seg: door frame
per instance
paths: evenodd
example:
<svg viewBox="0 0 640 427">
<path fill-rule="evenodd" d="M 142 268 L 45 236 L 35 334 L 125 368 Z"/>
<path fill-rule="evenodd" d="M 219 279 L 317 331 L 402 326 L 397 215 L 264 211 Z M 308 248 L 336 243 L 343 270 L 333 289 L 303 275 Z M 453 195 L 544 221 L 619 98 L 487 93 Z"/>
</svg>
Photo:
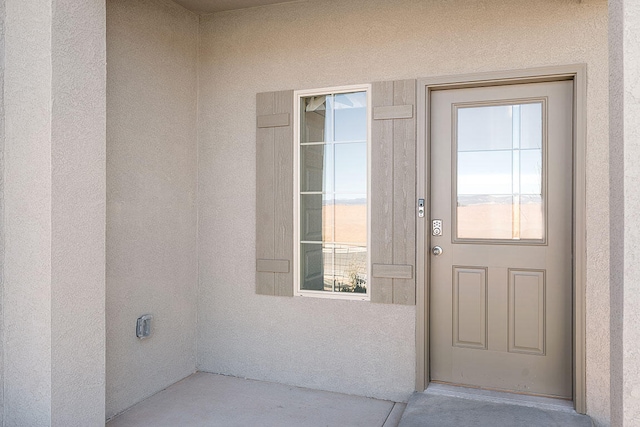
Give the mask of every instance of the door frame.
<svg viewBox="0 0 640 427">
<path fill-rule="evenodd" d="M 430 213 L 429 189 L 427 180 L 430 175 L 430 95 L 433 90 L 466 88 L 567 80 L 572 80 L 574 89 L 573 134 L 573 176 L 572 239 L 573 261 L 572 270 L 573 284 L 573 401 L 575 409 L 578 413 L 586 413 L 586 360 L 585 356 L 586 320 L 586 164 L 586 64 L 569 65 L 473 74 L 434 77 L 418 79 L 417 90 L 417 197 L 425 200 L 425 212 Z M 429 281 L 430 273 L 429 260 L 430 236 L 427 235 L 429 214 L 422 218 L 417 218 L 416 231 L 416 390 L 421 391 L 425 390 L 430 381 L 429 358 L 429 328 L 427 324 L 429 317 Z"/>
</svg>

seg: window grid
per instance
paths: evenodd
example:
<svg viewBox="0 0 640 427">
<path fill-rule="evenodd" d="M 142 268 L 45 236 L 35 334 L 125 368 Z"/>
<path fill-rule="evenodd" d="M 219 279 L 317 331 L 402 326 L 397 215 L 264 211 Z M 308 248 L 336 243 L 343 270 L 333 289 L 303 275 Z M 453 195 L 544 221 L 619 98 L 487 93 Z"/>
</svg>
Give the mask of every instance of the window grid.
<svg viewBox="0 0 640 427">
<path fill-rule="evenodd" d="M 332 155 L 332 169 L 329 174 L 331 188 L 325 187 L 325 170 L 322 171 L 322 191 L 305 191 L 313 189 L 307 184 L 305 190 L 298 188 L 297 192 L 298 202 L 297 215 L 304 215 L 301 209 L 303 205 L 300 197 L 308 195 L 322 196 L 322 213 L 326 209 L 330 210 L 333 222 L 329 236 L 325 236 L 324 225 L 324 213 L 322 220 L 322 229 L 319 241 L 302 239 L 300 233 L 297 244 L 298 254 L 304 253 L 303 245 L 319 245 L 322 249 L 322 256 L 324 268 L 322 281 L 324 293 L 337 294 L 341 297 L 345 296 L 342 291 L 344 284 L 349 287 L 353 283 L 363 284 L 366 288 L 364 293 L 356 293 L 357 299 L 368 299 L 369 293 L 368 283 L 369 273 L 368 233 L 369 221 L 369 209 L 368 184 L 364 194 L 360 191 L 349 191 L 342 188 L 338 192 L 336 186 L 339 179 L 336 164 L 336 146 L 343 146 L 347 144 L 366 144 L 366 174 L 368 182 L 369 172 L 369 117 L 369 97 L 368 90 L 359 90 L 352 92 L 343 92 L 351 94 L 364 93 L 367 103 L 365 108 L 366 116 L 367 139 L 347 139 L 336 141 L 336 108 L 331 108 L 331 112 L 326 119 L 323 141 L 305 141 L 307 130 L 300 127 L 298 133 L 298 154 L 304 146 L 318 146 L 331 147 L 322 151 L 323 156 Z M 366 223 L 367 235 L 364 242 L 339 241 L 336 233 L 337 213 L 336 206 L 341 196 L 352 196 L 356 196 L 364 196 L 366 212 Z M 306 293 L 310 290 L 303 289 L 305 266 L 303 257 L 298 256 L 296 261 L 301 270 L 297 276 L 298 286 L 298 291 Z M 352 262 L 357 262 L 361 267 L 355 279 L 346 276 Z M 308 97 L 300 96 L 298 104 L 301 108 L 299 117 L 300 123 L 304 125 L 305 101 Z M 301 156 L 297 156 L 299 171 L 297 178 L 300 184 L 304 181 L 303 175 L 305 166 L 302 162 Z M 334 105 L 337 93 L 327 93 L 325 99 L 326 105 Z M 330 288 L 325 281 L 325 277 L 330 277 Z M 326 237 L 330 237 L 331 241 L 325 241 Z M 300 216 L 297 227 L 300 227 Z"/>
</svg>

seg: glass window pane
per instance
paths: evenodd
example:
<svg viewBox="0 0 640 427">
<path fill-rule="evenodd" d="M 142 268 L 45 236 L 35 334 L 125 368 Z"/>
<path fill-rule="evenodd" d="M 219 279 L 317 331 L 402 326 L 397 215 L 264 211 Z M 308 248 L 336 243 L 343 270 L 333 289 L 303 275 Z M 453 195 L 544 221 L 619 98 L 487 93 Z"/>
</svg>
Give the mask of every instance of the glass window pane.
<svg viewBox="0 0 640 427">
<path fill-rule="evenodd" d="M 367 238 L 367 202 L 366 195 L 336 195 L 334 208 L 335 216 L 335 235 L 332 241 L 343 243 L 357 243 L 366 246 Z"/>
<path fill-rule="evenodd" d="M 520 197 L 520 239 L 542 239 L 544 236 L 543 213 L 542 197 L 538 195 L 525 195 Z"/>
<path fill-rule="evenodd" d="M 542 149 L 542 103 L 533 103 L 531 104 L 524 104 L 520 105 L 520 111 L 521 117 L 520 121 L 521 125 L 521 142 L 520 147 L 524 149 L 531 148 Z"/>
<path fill-rule="evenodd" d="M 366 141 L 367 137 L 367 104 L 365 91 L 356 93 L 340 94 L 335 95 L 334 109 L 335 119 L 335 124 L 334 141 Z"/>
<path fill-rule="evenodd" d="M 300 250 L 301 256 L 301 289 L 308 290 L 325 290 L 325 267 L 328 259 L 330 266 L 332 262 L 332 254 L 330 249 L 327 254 L 322 244 L 309 244 L 303 243 Z M 331 282 L 331 275 L 328 281 Z"/>
<path fill-rule="evenodd" d="M 486 107 L 471 107 L 458 109 L 458 151 L 483 150 L 512 149 L 512 106 L 488 106 Z"/>
<path fill-rule="evenodd" d="M 541 195 L 542 183 L 542 150 L 538 149 L 533 149 L 529 150 L 520 150 L 520 194 L 524 194 Z"/>
<path fill-rule="evenodd" d="M 347 143 L 335 144 L 335 177 L 335 192 L 340 193 L 355 193 L 366 194 L 367 184 L 367 142 L 362 143 Z"/>
<path fill-rule="evenodd" d="M 334 260 L 335 256 L 333 247 L 332 243 L 323 245 L 324 267 L 323 288 L 322 290 L 330 292 L 334 290 L 335 281 L 334 280 Z"/>
<path fill-rule="evenodd" d="M 321 242 L 322 240 L 322 194 L 317 195 L 301 195 L 301 240 L 306 241 L 314 241 Z"/>
<path fill-rule="evenodd" d="M 301 167 L 300 171 L 301 179 L 301 191 L 305 192 L 312 191 L 316 191 L 333 192 L 333 177 L 334 173 L 333 166 L 333 145 L 319 144 L 321 145 L 308 145 L 300 147 L 300 157 Z"/>
<path fill-rule="evenodd" d="M 323 197 L 323 214 L 323 223 L 322 238 L 323 242 L 331 242 L 335 241 L 335 236 L 334 232 L 335 226 L 335 203 L 333 194 L 324 194 Z"/>
<path fill-rule="evenodd" d="M 512 239 L 513 234 L 512 225 L 512 211 L 513 209 L 512 196 L 496 195 L 472 195 L 470 196 L 459 196 L 457 210 L 457 234 L 458 238 L 472 239 Z"/>
<path fill-rule="evenodd" d="M 540 240 L 544 238 L 543 193 L 543 130 L 542 103 L 531 103 L 500 106 L 488 106 L 461 108 L 457 110 L 457 161 L 456 165 L 457 185 L 456 194 L 457 238 L 465 239 Z"/>
<path fill-rule="evenodd" d="M 330 96 L 315 96 L 301 99 L 301 114 L 300 143 L 315 142 L 323 142 L 332 135 L 332 123 L 333 119 L 332 104 L 332 100 Z"/>
<path fill-rule="evenodd" d="M 468 195 L 473 194 L 512 194 L 512 151 L 484 151 L 458 152 L 458 194 L 464 194 Z"/>
<path fill-rule="evenodd" d="M 336 244 L 334 247 L 334 270 L 335 292 L 366 293 L 367 279 L 367 251 L 366 246 L 360 246 L 342 245 Z"/>
<path fill-rule="evenodd" d="M 300 173 L 299 178 L 300 290 L 336 292 L 367 293 L 367 177 L 368 117 L 366 92 L 359 92 L 305 97 L 301 99 L 299 162 Z"/>
</svg>

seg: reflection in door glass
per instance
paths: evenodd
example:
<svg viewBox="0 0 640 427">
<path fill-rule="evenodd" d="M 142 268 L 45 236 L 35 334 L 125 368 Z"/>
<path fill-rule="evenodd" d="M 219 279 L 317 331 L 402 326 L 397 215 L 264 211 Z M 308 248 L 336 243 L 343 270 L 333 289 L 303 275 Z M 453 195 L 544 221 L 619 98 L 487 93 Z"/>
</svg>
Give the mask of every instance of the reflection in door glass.
<svg viewBox="0 0 640 427">
<path fill-rule="evenodd" d="M 543 201 L 543 139 L 542 102 L 533 103 L 492 106 L 466 107 L 457 109 L 457 128 L 456 161 L 457 165 L 456 188 L 457 239 L 544 240 Z"/>
</svg>

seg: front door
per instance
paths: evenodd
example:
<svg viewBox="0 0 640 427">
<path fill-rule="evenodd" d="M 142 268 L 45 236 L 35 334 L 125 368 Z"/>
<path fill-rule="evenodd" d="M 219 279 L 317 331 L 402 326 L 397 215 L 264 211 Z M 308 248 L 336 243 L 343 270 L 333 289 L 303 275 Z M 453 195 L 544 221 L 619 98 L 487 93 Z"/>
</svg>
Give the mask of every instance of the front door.
<svg viewBox="0 0 640 427">
<path fill-rule="evenodd" d="M 430 218 L 428 229 L 430 236 L 430 369 L 432 381 L 566 398 L 572 398 L 572 157 L 573 81 L 551 82 L 432 91 L 431 95 Z"/>
</svg>

